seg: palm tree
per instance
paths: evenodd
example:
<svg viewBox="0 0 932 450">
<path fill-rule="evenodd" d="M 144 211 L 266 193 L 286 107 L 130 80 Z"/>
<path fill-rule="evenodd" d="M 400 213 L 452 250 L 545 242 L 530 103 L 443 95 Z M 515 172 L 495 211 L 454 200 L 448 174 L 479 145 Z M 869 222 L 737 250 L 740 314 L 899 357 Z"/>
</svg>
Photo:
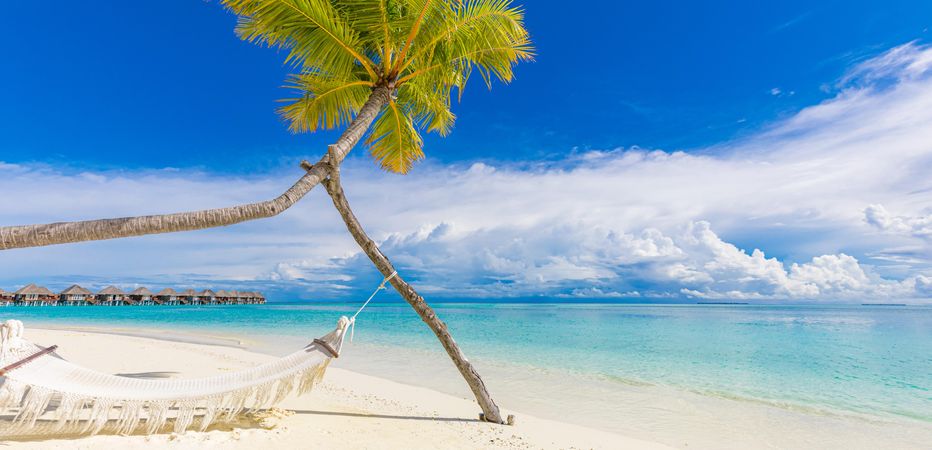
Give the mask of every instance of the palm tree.
<svg viewBox="0 0 932 450">
<path fill-rule="evenodd" d="M 236 31 L 242 39 L 285 50 L 295 73 L 289 77 L 289 85 L 296 94 L 279 111 L 294 133 L 347 126 L 316 164 L 301 162 L 306 172 L 290 189 L 275 199 L 246 205 L 184 213 L 0 228 L 0 250 L 209 228 L 277 215 L 297 202 L 318 183 L 323 183 L 354 239 L 385 277 L 395 273 L 394 267 L 365 232 L 351 210 L 340 183 L 339 165 L 368 131 L 365 143 L 383 170 L 405 174 L 423 157 L 421 132 L 450 133 L 455 119 L 450 107 L 454 89 L 460 95 L 471 75 L 476 71 L 490 88 L 493 79 L 510 82 L 516 62 L 532 58 L 532 46 L 523 22 L 523 11 L 508 0 L 221 0 L 239 19 Z M 478 374 L 451 337 L 445 325 L 412 286 L 396 275 L 390 283 L 433 330 L 478 399 L 485 420 L 501 423 L 503 419 Z"/>
</svg>

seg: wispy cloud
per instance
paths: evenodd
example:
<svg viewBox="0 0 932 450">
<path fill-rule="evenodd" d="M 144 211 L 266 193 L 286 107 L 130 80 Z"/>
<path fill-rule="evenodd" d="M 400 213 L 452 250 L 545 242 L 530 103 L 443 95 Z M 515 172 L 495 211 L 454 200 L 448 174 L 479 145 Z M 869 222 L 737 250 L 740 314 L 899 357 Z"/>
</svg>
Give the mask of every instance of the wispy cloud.
<svg viewBox="0 0 932 450">
<path fill-rule="evenodd" d="M 794 17 L 791 19 L 781 23 L 770 30 L 770 33 L 776 33 L 787 29 L 795 26 L 809 19 L 813 16 L 813 11 L 808 11 Z"/>
<path fill-rule="evenodd" d="M 713 298 L 811 299 L 928 298 L 932 295 L 932 242 L 923 234 L 932 198 L 932 82 L 928 79 L 932 50 L 912 42 L 860 64 L 844 77 L 834 98 L 809 108 L 750 137 L 689 154 L 634 148 L 574 153 L 559 161 L 504 164 L 423 165 L 407 178 L 380 173 L 367 161 L 353 160 L 344 168 L 344 184 L 361 220 L 404 274 L 432 295 L 452 297 L 529 296 L 533 295 L 605 297 L 697 296 Z M 69 280 L 131 279 L 137 282 L 260 286 L 297 299 L 342 296 L 367 286 L 378 277 L 357 250 L 325 195 L 316 191 L 290 211 L 274 219 L 215 230 L 0 253 L 0 283 L 11 285 L 35 279 L 64 284 Z M 47 167 L 0 164 L 0 191 L 13 194 L 0 197 L 0 222 L 10 224 L 154 213 L 219 206 L 273 197 L 299 175 L 285 169 L 250 179 L 190 171 L 72 172 Z"/>
</svg>

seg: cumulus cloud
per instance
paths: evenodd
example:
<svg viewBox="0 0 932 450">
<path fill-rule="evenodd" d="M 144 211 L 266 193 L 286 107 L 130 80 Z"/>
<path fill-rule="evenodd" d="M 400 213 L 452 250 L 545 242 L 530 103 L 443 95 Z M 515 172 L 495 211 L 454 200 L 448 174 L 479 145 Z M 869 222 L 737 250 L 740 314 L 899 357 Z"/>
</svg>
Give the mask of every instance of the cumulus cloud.
<svg viewBox="0 0 932 450">
<path fill-rule="evenodd" d="M 696 296 L 711 298 L 796 299 L 932 298 L 928 213 L 932 199 L 932 112 L 931 49 L 911 42 L 860 64 L 842 79 L 835 96 L 749 137 L 689 153 L 633 148 L 570 153 L 560 161 L 495 164 L 425 164 L 405 178 L 383 174 L 362 159 L 349 160 L 344 169 L 344 183 L 359 218 L 404 274 L 431 295 L 452 297 L 497 296 L 663 297 Z M 336 296 L 359 292 L 377 279 L 321 191 L 313 194 L 280 217 L 214 230 L 0 253 L 0 284 L 20 283 L 42 276 L 65 283 L 66 277 L 132 277 L 136 280 L 252 283 L 297 299 Z M 4 225 L 142 214 L 214 207 L 269 198 L 286 189 L 298 171 L 289 168 L 251 178 L 184 170 L 71 172 L 33 165 L 0 164 L 0 191 L 16 195 L 0 196 L 0 216 Z"/>
<path fill-rule="evenodd" d="M 898 216 L 890 214 L 882 205 L 869 205 L 864 211 L 864 221 L 882 231 L 925 239 L 932 239 L 932 214 L 923 216 Z"/>
<path fill-rule="evenodd" d="M 768 258 L 759 248 L 748 253 L 716 235 L 708 222 L 689 222 L 684 229 L 670 237 L 651 227 L 635 234 L 576 226 L 512 228 L 456 233 L 448 223 L 404 235 L 392 235 L 383 241 L 382 248 L 419 280 L 422 290 L 435 294 L 469 293 L 474 296 L 524 296 L 557 291 L 563 296 L 594 297 L 641 297 L 638 287 L 651 286 L 650 297 L 670 297 L 679 294 L 708 298 L 780 298 L 801 299 L 909 296 L 917 280 L 916 276 L 902 281 L 888 280 L 876 275 L 869 275 L 854 257 L 844 254 L 817 256 L 806 262 L 787 265 L 775 258 Z M 353 256 L 336 263 L 348 272 L 357 272 L 369 264 L 364 258 Z"/>
</svg>

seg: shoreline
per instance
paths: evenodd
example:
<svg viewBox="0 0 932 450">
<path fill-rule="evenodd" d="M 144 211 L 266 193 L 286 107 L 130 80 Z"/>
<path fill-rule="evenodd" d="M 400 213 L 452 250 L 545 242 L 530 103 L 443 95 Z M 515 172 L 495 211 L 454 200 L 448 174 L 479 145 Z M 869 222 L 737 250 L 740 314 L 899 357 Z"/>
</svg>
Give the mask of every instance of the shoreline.
<svg viewBox="0 0 932 450">
<path fill-rule="evenodd" d="M 517 415 L 518 424 L 512 427 L 482 423 L 477 420 L 478 407 L 473 401 L 428 389 L 361 374 L 338 367 L 331 367 L 320 387 L 302 397 L 289 396 L 278 408 L 265 412 L 263 416 L 230 426 L 218 425 L 203 433 L 190 431 L 182 435 L 164 434 L 150 436 L 134 435 L 125 436 L 109 435 L 62 439 L 0 439 L 12 448 L 48 448 L 58 446 L 89 449 L 110 446 L 118 448 L 150 448 L 153 444 L 181 448 L 251 448 L 274 446 L 280 448 L 569 448 L 634 448 L 655 449 L 670 448 L 661 444 L 562 422 L 549 420 L 503 408 L 503 412 Z M 187 378 L 241 369 L 269 360 L 270 356 L 227 346 L 196 344 L 117 334 L 27 328 L 26 338 L 41 345 L 62 344 L 60 355 L 74 362 L 106 372 L 123 374 L 156 373 Z"/>
<path fill-rule="evenodd" d="M 692 448 L 744 448 L 767 445 L 783 448 L 844 448 L 868 443 L 889 448 L 923 448 L 918 443 L 932 439 L 932 424 L 923 421 L 893 420 L 760 400 L 740 398 L 719 393 L 694 391 L 647 383 L 630 383 L 562 373 L 561 369 L 549 369 L 516 364 L 500 365 L 486 359 L 478 361 L 487 383 L 500 405 L 509 406 L 509 413 L 518 410 L 519 426 L 523 416 L 550 422 L 552 427 L 571 426 L 637 441 Z M 428 391 L 424 398 L 449 397 L 470 405 L 463 420 L 468 420 L 478 411 L 459 375 L 449 364 L 437 364 L 438 355 L 420 350 L 356 343 L 337 361 L 333 370 L 337 377 L 369 379 L 378 386 L 385 383 Z M 111 348 L 115 343 L 141 341 L 158 348 L 157 354 L 171 359 L 173 350 L 195 347 L 199 358 L 205 355 L 221 356 L 221 360 L 230 359 L 230 354 L 246 354 L 252 362 L 274 357 L 278 352 L 257 352 L 233 333 L 219 334 L 205 330 L 202 334 L 188 330 L 182 333 L 139 328 L 134 332 L 118 327 L 55 327 L 47 324 L 26 331 L 27 337 L 69 335 L 66 347 L 75 346 L 74 339 L 94 339 Z M 356 396 L 386 397 L 387 393 L 371 393 L 366 384 L 349 388 Z M 86 366 L 103 369 L 113 362 L 107 358 L 99 358 Z M 566 446 L 578 446 L 576 442 L 564 440 Z M 439 408 L 433 412 L 442 415 L 445 409 Z M 608 410 L 598 404 L 615 405 Z M 291 342 L 284 345 L 290 349 L 295 343 Z M 67 342 L 60 340 L 46 344 Z"/>
</svg>

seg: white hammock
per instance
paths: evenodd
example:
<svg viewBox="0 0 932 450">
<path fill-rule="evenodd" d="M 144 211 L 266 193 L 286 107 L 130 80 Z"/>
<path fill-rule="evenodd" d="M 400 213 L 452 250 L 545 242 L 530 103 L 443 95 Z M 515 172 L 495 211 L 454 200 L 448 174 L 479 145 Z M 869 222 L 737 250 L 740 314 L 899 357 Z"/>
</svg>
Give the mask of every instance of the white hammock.
<svg viewBox="0 0 932 450">
<path fill-rule="evenodd" d="M 11 435 L 61 433 L 74 434 L 96 434 L 106 427 L 121 435 L 139 431 L 152 435 L 173 419 L 173 430 L 179 433 L 193 427 L 196 416 L 200 418 L 197 429 L 204 430 L 214 422 L 231 420 L 245 409 L 267 408 L 280 402 L 292 392 L 305 393 L 321 380 L 330 361 L 339 354 L 345 333 L 352 320 L 342 316 L 335 330 L 299 351 L 271 362 L 238 372 L 197 379 L 144 379 L 116 376 L 94 371 L 66 361 L 54 353 L 47 354 L 9 371 L 0 378 L 0 416 L 12 416 L 11 425 L 0 424 L 0 436 Z M 20 321 L 8 320 L 0 328 L 0 367 L 7 367 L 45 349 L 22 339 L 23 325 Z"/>
</svg>

